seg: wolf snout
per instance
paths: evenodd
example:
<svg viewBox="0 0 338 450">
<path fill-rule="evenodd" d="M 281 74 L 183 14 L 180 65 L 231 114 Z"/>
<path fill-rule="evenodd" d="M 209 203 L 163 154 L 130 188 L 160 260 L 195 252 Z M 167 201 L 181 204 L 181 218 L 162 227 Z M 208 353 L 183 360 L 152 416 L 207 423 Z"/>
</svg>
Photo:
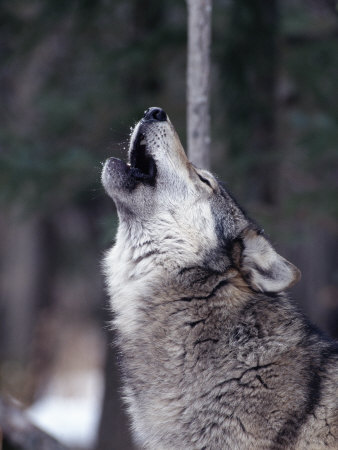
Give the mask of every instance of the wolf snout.
<svg viewBox="0 0 338 450">
<path fill-rule="evenodd" d="M 149 107 L 145 112 L 143 120 L 145 122 L 164 121 L 168 120 L 167 119 L 167 115 L 164 110 L 158 107 Z"/>
</svg>

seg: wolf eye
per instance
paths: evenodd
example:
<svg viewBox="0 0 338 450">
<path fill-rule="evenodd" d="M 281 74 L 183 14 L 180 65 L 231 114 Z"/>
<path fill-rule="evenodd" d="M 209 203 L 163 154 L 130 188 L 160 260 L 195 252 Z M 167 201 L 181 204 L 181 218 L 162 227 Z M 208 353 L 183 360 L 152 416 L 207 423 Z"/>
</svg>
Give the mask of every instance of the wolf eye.
<svg viewBox="0 0 338 450">
<path fill-rule="evenodd" d="M 199 174 L 198 175 L 198 176 L 202 182 L 203 182 L 209 186 L 211 189 L 212 187 L 210 183 L 207 179 L 203 177 Z"/>
</svg>

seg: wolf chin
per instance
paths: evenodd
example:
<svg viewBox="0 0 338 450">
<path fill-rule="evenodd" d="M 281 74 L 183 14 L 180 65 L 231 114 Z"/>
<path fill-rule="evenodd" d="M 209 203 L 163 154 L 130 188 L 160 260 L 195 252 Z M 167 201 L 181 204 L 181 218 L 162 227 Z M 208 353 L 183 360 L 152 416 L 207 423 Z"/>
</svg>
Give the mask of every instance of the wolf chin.
<svg viewBox="0 0 338 450">
<path fill-rule="evenodd" d="M 150 108 L 135 127 L 130 139 L 129 164 L 114 158 L 107 159 L 102 172 L 102 182 L 107 193 L 115 202 L 119 218 L 119 225 L 115 245 L 106 255 L 104 262 L 105 275 L 121 352 L 124 377 L 124 397 L 130 416 L 134 438 L 139 448 L 152 450 L 213 449 L 249 450 L 258 449 L 296 449 L 313 450 L 338 448 L 338 403 L 337 399 L 338 361 L 337 347 L 323 337 L 311 326 L 284 292 L 300 278 L 299 270 L 276 252 L 262 231 L 243 211 L 226 189 L 210 172 L 196 168 L 188 161 L 174 128 L 165 112 L 159 108 Z"/>
</svg>

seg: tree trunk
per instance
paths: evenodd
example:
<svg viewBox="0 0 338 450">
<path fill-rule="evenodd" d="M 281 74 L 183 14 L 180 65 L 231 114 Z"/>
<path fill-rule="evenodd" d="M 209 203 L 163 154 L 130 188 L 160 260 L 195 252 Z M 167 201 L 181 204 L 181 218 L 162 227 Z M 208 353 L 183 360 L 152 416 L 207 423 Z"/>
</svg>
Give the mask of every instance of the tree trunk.
<svg viewBox="0 0 338 450">
<path fill-rule="evenodd" d="M 132 443 L 128 420 L 125 413 L 125 405 L 122 404 L 121 393 L 121 386 L 120 373 L 117 362 L 117 351 L 110 345 L 113 340 L 112 333 L 107 332 L 108 341 L 105 372 L 105 393 L 97 441 L 96 450 L 133 450 L 134 447 Z"/>
<path fill-rule="evenodd" d="M 35 318 L 37 310 L 37 302 L 39 297 L 40 273 L 43 249 L 39 234 L 40 224 L 39 218 L 23 219 L 21 210 L 13 208 L 8 214 L 4 214 L 0 224 L 2 240 L 0 251 L 1 256 L 4 262 L 0 278 L 0 308 L 2 314 L 0 318 L 1 332 L 0 355 L 3 360 L 26 362 L 32 357 L 32 344 Z"/>
<path fill-rule="evenodd" d="M 188 106 L 187 117 L 187 144 L 189 157 L 194 164 L 201 168 L 210 169 L 210 122 L 209 101 L 210 79 L 210 58 L 211 24 L 212 0 L 187 0 L 188 12 L 188 56 L 187 79 L 187 102 Z"/>
</svg>

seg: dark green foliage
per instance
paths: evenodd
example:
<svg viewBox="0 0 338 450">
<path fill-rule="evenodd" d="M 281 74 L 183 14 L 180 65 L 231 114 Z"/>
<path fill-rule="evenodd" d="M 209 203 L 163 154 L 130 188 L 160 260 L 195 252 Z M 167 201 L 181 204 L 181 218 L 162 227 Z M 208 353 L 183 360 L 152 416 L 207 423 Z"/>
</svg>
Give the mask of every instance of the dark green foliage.
<svg viewBox="0 0 338 450">
<path fill-rule="evenodd" d="M 1 201 L 23 200 L 34 210 L 91 200 L 102 190 L 99 184 L 100 163 L 109 155 L 124 156 L 129 127 L 138 119 L 147 106 L 160 105 L 169 111 L 181 135 L 185 137 L 185 67 L 186 13 L 184 2 L 176 1 L 73 1 L 37 0 L 28 4 L 22 0 L 1 3 L 0 10 L 2 51 L 1 55 L 0 158 Z M 216 145 L 227 143 L 227 164 L 223 155 L 214 156 L 215 160 L 225 162 L 217 167 L 217 172 L 231 181 L 235 191 L 256 201 L 276 202 L 280 163 L 291 155 L 300 164 L 304 173 L 323 172 L 321 190 L 333 191 L 330 185 L 336 165 L 336 153 L 338 110 L 334 94 L 338 77 L 338 45 L 336 36 L 330 37 L 330 30 L 336 26 L 336 18 L 330 9 L 322 7 L 320 18 L 315 6 L 306 8 L 300 1 L 280 4 L 270 0 L 225 2 L 219 0 L 214 3 L 213 55 L 214 67 L 219 75 L 213 84 L 213 140 Z M 288 136 L 287 140 L 277 127 L 277 110 L 279 123 L 286 124 Z M 283 82 L 292 87 L 285 99 L 280 92 Z M 295 204 L 303 198 L 288 185 L 290 196 L 296 195 Z M 305 43 L 317 31 L 320 39 Z"/>
<path fill-rule="evenodd" d="M 185 64 L 186 16 L 185 3 L 178 1 L 73 1 L 37 0 L 28 4 L 22 0 L 0 4 L 1 38 L 0 172 L 1 202 L 25 202 L 27 210 L 35 211 L 92 201 L 102 194 L 99 179 L 101 163 L 108 155 L 125 156 L 129 128 L 139 117 L 147 106 L 160 105 L 169 111 L 181 135 L 185 137 Z M 334 32 L 337 20 L 330 8 L 307 7 L 300 1 L 280 4 L 270 0 L 225 2 L 219 0 L 214 5 L 213 57 L 218 76 L 213 84 L 213 140 L 216 146 L 227 144 L 227 155 L 214 155 L 218 173 L 230 181 L 235 191 L 258 202 L 275 203 L 281 190 L 288 206 L 303 204 L 310 211 L 313 190 L 329 198 L 335 194 L 335 184 L 338 107 L 333 94 L 337 89 L 338 69 L 338 41 Z M 279 173 L 286 158 L 302 170 L 299 178 L 319 178 L 310 189 L 306 182 L 299 193 L 299 182 L 284 185 Z M 328 199 L 325 208 L 330 216 L 336 211 Z M 283 83 L 287 85 L 290 92 L 283 93 Z"/>
<path fill-rule="evenodd" d="M 216 131 L 218 136 L 224 140 L 224 122 L 226 126 L 227 155 L 229 164 L 224 166 L 223 174 L 242 196 L 259 203 L 276 204 L 281 202 L 286 206 L 285 213 L 302 208 L 310 217 L 316 211 L 332 217 L 336 210 L 331 200 L 337 195 L 337 126 L 338 120 L 337 103 L 333 92 L 337 92 L 338 76 L 338 57 L 337 16 L 325 1 L 310 5 L 300 1 L 273 2 L 262 0 L 255 2 L 241 0 L 230 2 L 228 8 L 219 1 L 215 6 L 221 13 L 215 18 L 214 47 L 220 75 L 220 89 L 226 112 Z M 216 113 L 221 114 L 220 106 Z"/>
<path fill-rule="evenodd" d="M 153 104 L 170 105 L 171 100 L 166 98 L 168 78 L 165 69 L 170 69 L 184 53 L 185 7 L 178 2 L 131 1 L 100 2 L 88 1 L 37 1 L 30 4 L 19 0 L 14 3 L 3 2 L 0 7 L 0 14 L 6 24 L 2 32 L 5 49 L 1 58 L 3 73 L 0 136 L 0 168 L 1 200 L 29 201 L 29 208 L 44 209 L 52 204 L 58 206 L 79 201 L 85 192 L 90 200 L 99 183 L 101 162 L 112 154 L 121 156 L 126 150 L 124 145 L 131 125 L 139 118 L 145 108 Z M 182 101 L 173 107 L 180 117 L 184 114 L 184 96 L 179 94 Z"/>
<path fill-rule="evenodd" d="M 225 41 L 223 47 L 223 51 L 220 55 L 224 73 L 223 88 L 226 93 L 226 104 L 231 146 L 231 150 L 235 155 L 246 147 L 261 119 L 263 126 L 270 127 L 271 113 L 274 108 L 274 97 L 270 92 L 274 87 L 276 72 L 277 50 L 276 43 L 279 25 L 276 1 L 262 0 L 253 2 L 249 0 L 240 1 L 232 2 L 229 13 L 230 19 L 225 35 Z"/>
</svg>

